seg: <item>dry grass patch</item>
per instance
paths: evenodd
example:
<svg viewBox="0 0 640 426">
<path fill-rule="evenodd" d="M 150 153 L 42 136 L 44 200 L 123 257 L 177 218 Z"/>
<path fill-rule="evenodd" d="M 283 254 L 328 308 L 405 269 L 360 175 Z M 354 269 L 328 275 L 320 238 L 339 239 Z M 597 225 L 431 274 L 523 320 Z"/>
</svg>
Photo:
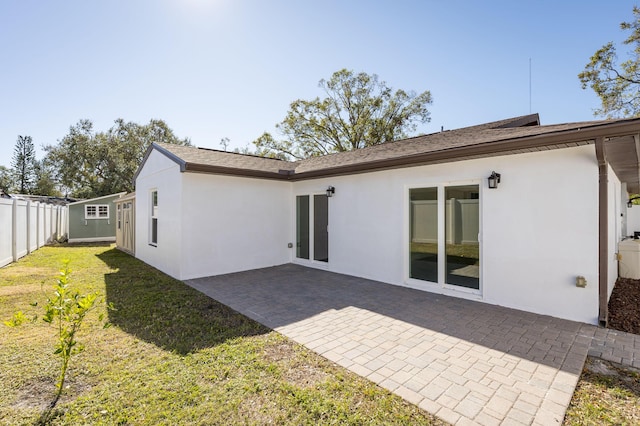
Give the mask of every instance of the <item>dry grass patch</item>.
<svg viewBox="0 0 640 426">
<path fill-rule="evenodd" d="M 32 285 L 18 285 L 4 286 L 0 286 L 0 297 L 7 296 L 5 297 L 12 296 L 17 296 L 30 295 L 42 290 L 42 285 L 30 284 Z"/>
<path fill-rule="evenodd" d="M 640 424 L 640 370 L 627 367 L 599 359 L 589 357 L 586 363 L 565 418 L 564 425 L 636 425 Z"/>
<path fill-rule="evenodd" d="M 328 375 L 327 370 L 332 365 L 323 358 L 308 351 L 301 346 L 287 339 L 283 339 L 280 343 L 268 346 L 265 349 L 264 356 L 267 361 L 272 363 L 274 369 L 282 370 L 282 379 L 291 384 L 297 386 L 304 388 L 314 387 L 323 381 Z M 314 357 L 313 362 L 310 362 L 309 357 Z M 325 368 L 320 368 L 323 363 Z"/>
</svg>

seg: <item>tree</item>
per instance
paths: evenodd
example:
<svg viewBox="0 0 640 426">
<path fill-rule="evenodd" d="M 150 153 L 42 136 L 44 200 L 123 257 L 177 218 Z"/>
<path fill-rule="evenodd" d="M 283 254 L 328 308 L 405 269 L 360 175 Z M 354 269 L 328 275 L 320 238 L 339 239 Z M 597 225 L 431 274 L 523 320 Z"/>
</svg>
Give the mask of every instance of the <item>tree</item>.
<svg viewBox="0 0 640 426">
<path fill-rule="evenodd" d="M 334 73 L 329 80 L 320 80 L 319 87 L 327 94 L 322 100 L 318 97 L 312 100 L 296 100 L 290 104 L 290 108 L 284 120 L 275 127 L 284 135 L 284 140 L 277 140 L 267 132 L 254 141 L 258 154 L 266 156 L 289 156 L 297 159 L 358 149 L 406 137 L 409 133 L 415 131 L 418 123 L 427 123 L 431 118 L 426 106 L 432 103 L 430 91 L 425 91 L 420 94 L 398 90 L 394 91 L 383 81 L 378 81 L 378 76 L 343 69 Z"/>
<path fill-rule="evenodd" d="M 578 76 L 584 89 L 591 87 L 600 98 L 602 104 L 601 108 L 595 111 L 595 115 L 604 116 L 608 118 L 625 117 L 635 117 L 640 116 L 640 8 L 633 6 L 634 21 L 630 22 L 624 22 L 620 24 L 621 29 L 632 32 L 623 43 L 633 49 L 628 54 L 629 59 L 622 62 L 618 60 L 616 48 L 613 42 L 608 43 L 594 53 L 584 70 Z"/>
<path fill-rule="evenodd" d="M 14 150 L 14 152 L 11 164 L 14 176 L 14 183 L 15 189 L 18 193 L 25 194 L 31 193 L 32 187 L 35 177 L 35 163 L 36 159 L 35 154 L 35 148 L 31 136 L 20 136 L 19 134 Z"/>
<path fill-rule="evenodd" d="M 5 192 L 3 193 L 8 194 L 10 192 L 10 188 L 12 185 L 12 179 L 10 170 L 5 167 L 0 165 L 0 192 Z"/>
<path fill-rule="evenodd" d="M 46 157 L 45 159 L 35 162 L 34 181 L 33 189 L 32 193 L 37 195 L 52 196 L 62 196 L 62 193 L 58 190 L 55 178 L 55 172 Z"/>
<path fill-rule="evenodd" d="M 123 191 L 133 191 L 133 176 L 141 163 L 148 146 L 153 142 L 161 142 L 184 145 L 191 145 L 188 138 L 178 139 L 163 120 L 151 120 L 148 124 L 144 125 L 117 119 L 112 127 L 106 132 L 95 132 L 91 120 L 81 120 L 74 126 L 70 127 L 69 133 L 55 145 L 45 147 L 48 163 L 52 165 L 56 171 L 56 177 L 66 192 L 78 197 L 91 198 Z"/>
</svg>

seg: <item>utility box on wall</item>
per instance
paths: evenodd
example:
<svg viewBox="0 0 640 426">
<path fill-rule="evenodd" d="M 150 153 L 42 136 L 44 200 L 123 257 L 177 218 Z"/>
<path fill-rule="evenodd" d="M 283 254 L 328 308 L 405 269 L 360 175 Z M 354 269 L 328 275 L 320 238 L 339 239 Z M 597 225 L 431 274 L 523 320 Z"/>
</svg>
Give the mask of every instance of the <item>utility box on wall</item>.
<svg viewBox="0 0 640 426">
<path fill-rule="evenodd" d="M 619 276 L 623 278 L 640 279 L 640 240 L 632 239 L 619 242 Z"/>
</svg>

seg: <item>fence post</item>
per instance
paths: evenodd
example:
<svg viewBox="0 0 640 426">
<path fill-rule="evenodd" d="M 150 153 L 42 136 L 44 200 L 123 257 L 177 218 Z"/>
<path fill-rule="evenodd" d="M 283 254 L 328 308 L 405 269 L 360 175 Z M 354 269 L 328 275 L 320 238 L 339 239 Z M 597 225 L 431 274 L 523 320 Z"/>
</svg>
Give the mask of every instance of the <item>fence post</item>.
<svg viewBox="0 0 640 426">
<path fill-rule="evenodd" d="M 40 248 L 40 203 L 37 203 L 36 216 L 36 250 Z"/>
<path fill-rule="evenodd" d="M 12 257 L 14 262 L 18 260 L 17 245 L 17 207 L 17 200 L 13 198 L 12 203 Z"/>
<path fill-rule="evenodd" d="M 30 234 L 31 234 L 30 229 L 31 206 L 31 201 L 29 200 L 27 201 L 26 212 L 26 234 L 27 250 L 27 254 L 31 253 Z"/>
</svg>

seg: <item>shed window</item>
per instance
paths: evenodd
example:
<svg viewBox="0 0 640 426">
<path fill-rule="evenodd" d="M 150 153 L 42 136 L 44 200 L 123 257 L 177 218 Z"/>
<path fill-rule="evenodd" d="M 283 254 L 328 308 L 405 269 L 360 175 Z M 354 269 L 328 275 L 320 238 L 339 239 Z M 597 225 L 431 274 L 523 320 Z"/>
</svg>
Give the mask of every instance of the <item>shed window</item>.
<svg viewBox="0 0 640 426">
<path fill-rule="evenodd" d="M 85 219 L 109 219 L 109 205 L 85 205 Z"/>
<path fill-rule="evenodd" d="M 150 226 L 150 244 L 155 246 L 157 245 L 158 229 L 158 221 L 157 217 L 158 211 L 158 197 L 157 190 L 153 190 L 151 193 L 151 209 L 150 215 L 151 219 Z"/>
</svg>

